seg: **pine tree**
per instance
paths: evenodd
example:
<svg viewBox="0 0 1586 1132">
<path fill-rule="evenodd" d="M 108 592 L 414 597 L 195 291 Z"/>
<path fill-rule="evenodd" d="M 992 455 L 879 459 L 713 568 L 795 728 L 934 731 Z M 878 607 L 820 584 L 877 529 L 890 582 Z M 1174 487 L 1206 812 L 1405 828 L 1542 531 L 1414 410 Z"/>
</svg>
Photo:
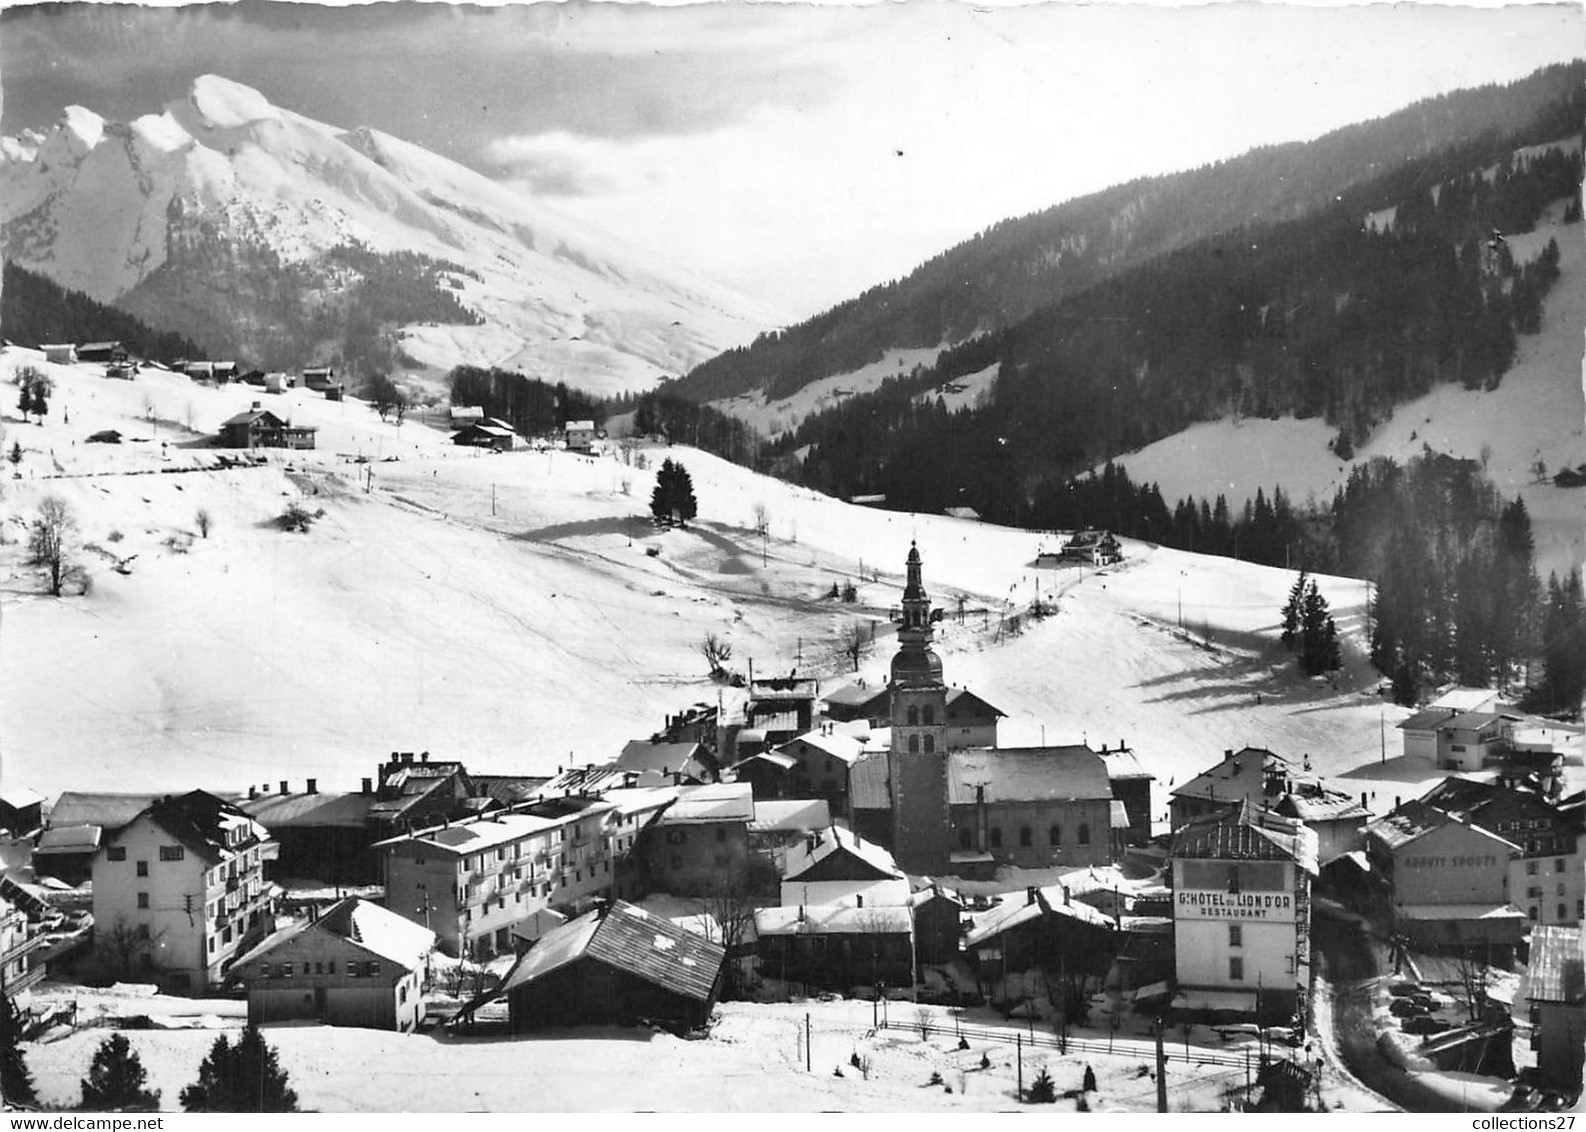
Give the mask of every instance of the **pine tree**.
<svg viewBox="0 0 1586 1132">
<path fill-rule="evenodd" d="M 698 508 L 690 474 L 681 463 L 675 464 L 674 509 L 684 525 L 696 517 Z"/>
<path fill-rule="evenodd" d="M 1305 592 L 1300 613 L 1300 666 L 1307 675 L 1317 675 L 1332 671 L 1341 666 L 1341 659 L 1334 620 L 1331 615 L 1327 601 L 1320 593 L 1315 581 L 1311 580 Z"/>
<path fill-rule="evenodd" d="M 287 1074 L 279 1067 L 277 1053 L 264 1040 L 256 1026 L 248 1025 L 233 1045 L 224 1035 L 218 1038 L 200 1068 L 198 1081 L 182 1090 L 180 1098 L 184 1110 L 190 1112 L 296 1112 L 297 1094 L 288 1087 Z"/>
<path fill-rule="evenodd" d="M 1282 628 L 1281 639 L 1284 646 L 1292 651 L 1295 646 L 1300 626 L 1300 619 L 1308 578 L 1307 572 L 1302 568 L 1290 592 L 1286 603 L 1282 610 Z"/>
<path fill-rule="evenodd" d="M 655 487 L 651 499 L 651 512 L 656 519 L 664 523 L 675 521 L 685 524 L 697 515 L 697 504 L 690 475 L 682 464 L 667 458 L 657 472 Z"/>
<path fill-rule="evenodd" d="M 153 1111 L 158 1109 L 160 1093 L 146 1089 L 147 1075 L 139 1057 L 123 1034 L 117 1033 L 106 1039 L 97 1049 L 87 1077 L 81 1080 L 82 1108 L 99 1111 Z"/>
<path fill-rule="evenodd" d="M 1047 1069 L 1043 1067 L 1026 1092 L 1026 1103 L 1054 1103 L 1056 1099 L 1055 1085 Z"/>
<path fill-rule="evenodd" d="M 13 998 L 0 992 L 0 1099 L 11 1105 L 33 1105 L 37 1103 L 35 1087 L 21 1048 L 22 1035 L 21 1016 Z"/>
</svg>

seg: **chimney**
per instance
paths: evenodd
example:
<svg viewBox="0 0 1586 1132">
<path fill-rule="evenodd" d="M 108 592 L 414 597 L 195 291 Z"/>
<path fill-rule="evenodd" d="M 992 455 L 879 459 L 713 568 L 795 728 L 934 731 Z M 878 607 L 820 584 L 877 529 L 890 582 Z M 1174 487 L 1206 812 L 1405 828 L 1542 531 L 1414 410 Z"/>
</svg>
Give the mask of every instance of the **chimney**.
<svg viewBox="0 0 1586 1132">
<path fill-rule="evenodd" d="M 373 793 L 372 786 L 372 779 L 368 777 L 361 778 L 361 793 L 365 795 L 369 795 Z"/>
<path fill-rule="evenodd" d="M 248 794 L 248 799 L 253 800 L 258 797 L 258 788 L 250 783 Z"/>
<path fill-rule="evenodd" d="M 1396 795 L 1394 801 L 1396 810 L 1400 808 L 1402 804 L 1401 796 Z"/>
<path fill-rule="evenodd" d="M 1229 748 L 1225 750 L 1225 759 L 1231 758 L 1233 754 L 1233 749 Z"/>
<path fill-rule="evenodd" d="M 429 760 L 429 751 L 423 751 L 420 755 L 420 761 L 426 764 Z"/>
<path fill-rule="evenodd" d="M 864 898 L 862 894 L 855 894 L 856 904 L 856 908 L 863 908 L 864 906 L 863 902 Z"/>
<path fill-rule="evenodd" d="M 1368 809 L 1367 793 L 1362 792 L 1361 797 L 1361 807 L 1364 809 Z"/>
<path fill-rule="evenodd" d="M 261 401 L 253 401 L 252 404 L 252 409 L 257 410 L 261 409 L 262 405 Z"/>
<path fill-rule="evenodd" d="M 281 795 L 285 795 L 289 793 L 288 784 L 289 786 L 288 780 L 280 780 L 279 785 L 279 792 Z"/>
<path fill-rule="evenodd" d="M 1062 886 L 1063 901 L 1065 906 L 1071 904 L 1069 888 L 1065 885 Z"/>
<path fill-rule="evenodd" d="M 1037 886 L 1027 886 L 1027 905 L 1033 905 L 1037 903 L 1038 894 L 1039 890 Z"/>
<path fill-rule="evenodd" d="M 306 792 L 310 795 L 317 795 L 317 779 L 309 777 L 306 781 Z"/>
<path fill-rule="evenodd" d="M 406 765 L 412 765 L 414 756 L 412 752 L 403 752 L 401 756 L 402 763 Z"/>
</svg>

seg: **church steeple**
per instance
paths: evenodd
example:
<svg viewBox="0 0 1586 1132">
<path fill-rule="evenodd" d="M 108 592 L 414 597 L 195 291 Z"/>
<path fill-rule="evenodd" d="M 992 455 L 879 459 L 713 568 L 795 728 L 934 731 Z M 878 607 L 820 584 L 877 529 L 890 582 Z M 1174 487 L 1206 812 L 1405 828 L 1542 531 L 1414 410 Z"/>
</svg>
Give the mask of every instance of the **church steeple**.
<svg viewBox="0 0 1586 1132">
<path fill-rule="evenodd" d="M 930 647 L 934 636 L 931 619 L 930 600 L 922 582 L 922 560 L 916 545 L 912 543 L 906 562 L 906 584 L 902 600 L 902 621 L 898 630 L 899 650 L 892 662 L 892 683 L 910 685 L 941 685 L 943 676 L 941 661 Z"/>
</svg>

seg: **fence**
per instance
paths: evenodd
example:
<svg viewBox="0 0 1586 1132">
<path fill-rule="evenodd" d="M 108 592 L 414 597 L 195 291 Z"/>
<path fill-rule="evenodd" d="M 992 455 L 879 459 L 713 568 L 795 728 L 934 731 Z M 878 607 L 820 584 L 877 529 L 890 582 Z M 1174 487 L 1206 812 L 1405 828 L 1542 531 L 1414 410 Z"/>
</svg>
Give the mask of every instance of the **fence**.
<svg viewBox="0 0 1586 1132">
<path fill-rule="evenodd" d="M 1087 1038 L 1082 1039 L 1034 1031 L 989 1029 L 984 1027 L 943 1025 L 936 1022 L 925 1023 L 879 1019 L 876 1028 L 883 1030 L 913 1031 L 924 1037 L 934 1034 L 973 1041 L 1003 1043 L 1033 1049 L 1052 1049 L 1064 1054 L 1155 1056 L 1155 1039 L 1128 1038 L 1112 1041 Z M 1209 1065 L 1233 1068 L 1258 1067 L 1262 1061 L 1260 1051 L 1220 1052 L 1176 1045 L 1164 1035 L 1163 1052 L 1166 1060 L 1198 1065 Z"/>
</svg>

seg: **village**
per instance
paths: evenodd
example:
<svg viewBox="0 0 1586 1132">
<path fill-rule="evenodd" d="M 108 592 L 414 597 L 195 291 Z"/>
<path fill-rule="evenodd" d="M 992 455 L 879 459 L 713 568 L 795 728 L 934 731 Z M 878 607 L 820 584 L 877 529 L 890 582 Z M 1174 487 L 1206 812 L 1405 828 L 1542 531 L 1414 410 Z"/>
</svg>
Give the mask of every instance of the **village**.
<svg viewBox="0 0 1586 1132">
<path fill-rule="evenodd" d="M 570 1040 L 636 1027 L 704 1047 L 767 1012 L 805 1028 L 793 1069 L 866 1085 L 891 1042 L 936 1043 L 934 1083 L 960 1103 L 975 1071 L 999 1105 L 1052 1099 L 1052 1072 L 1071 1107 L 1306 1109 L 1403 1105 L 1406 1085 L 1475 1108 L 1560 1106 L 1579 1095 L 1586 1016 L 1580 926 L 1586 911 L 1586 793 L 1581 792 L 1581 728 L 1521 712 L 1494 689 L 1447 688 L 1393 727 L 1394 759 L 1437 768 L 1429 789 L 1396 796 L 1312 767 L 1310 755 L 1249 745 L 1195 752 L 1199 773 L 1163 782 L 1125 735 L 1046 745 L 1045 730 L 1069 734 L 1061 713 L 1042 721 L 1040 745 L 1007 742 L 997 688 L 962 686 L 934 646 L 963 608 L 932 600 L 930 545 L 898 544 L 903 588 L 890 599 L 894 645 L 880 673 L 791 672 L 731 674 L 716 656 L 717 702 L 678 702 L 649 734 L 554 774 L 471 769 L 467 750 L 370 752 L 367 776 L 278 778 L 217 791 L 174 779 L 156 793 L 67 789 L 54 797 L 0 783 L 4 991 L 21 1012 L 38 1065 L 75 1037 L 95 1001 L 109 1026 L 133 1017 L 217 1015 L 294 1041 L 305 1028 L 378 1030 L 453 1043 Z M 475 409 L 454 407 L 440 427 L 458 447 L 547 448 L 616 463 L 616 445 L 588 420 L 532 442 Z M 264 461 L 315 448 L 315 430 L 260 400 L 222 422 L 210 444 Z M 1127 568 L 1130 546 L 1104 531 L 1049 532 L 1035 562 L 1056 576 Z M 103 365 L 105 379 L 137 380 L 137 365 L 109 343 L 40 349 L 51 366 Z M 327 366 L 292 375 L 251 375 L 264 394 L 344 396 Z M 204 386 L 239 378 L 226 363 L 193 363 L 174 372 Z M 1215 1083 L 1169 1103 L 1168 1083 L 1210 1066 Z M 898 1094 L 840 1094 L 824 1104 L 887 1107 Z M 1338 1015 L 1360 1015 L 1372 1040 L 1348 1045 Z"/>
</svg>

